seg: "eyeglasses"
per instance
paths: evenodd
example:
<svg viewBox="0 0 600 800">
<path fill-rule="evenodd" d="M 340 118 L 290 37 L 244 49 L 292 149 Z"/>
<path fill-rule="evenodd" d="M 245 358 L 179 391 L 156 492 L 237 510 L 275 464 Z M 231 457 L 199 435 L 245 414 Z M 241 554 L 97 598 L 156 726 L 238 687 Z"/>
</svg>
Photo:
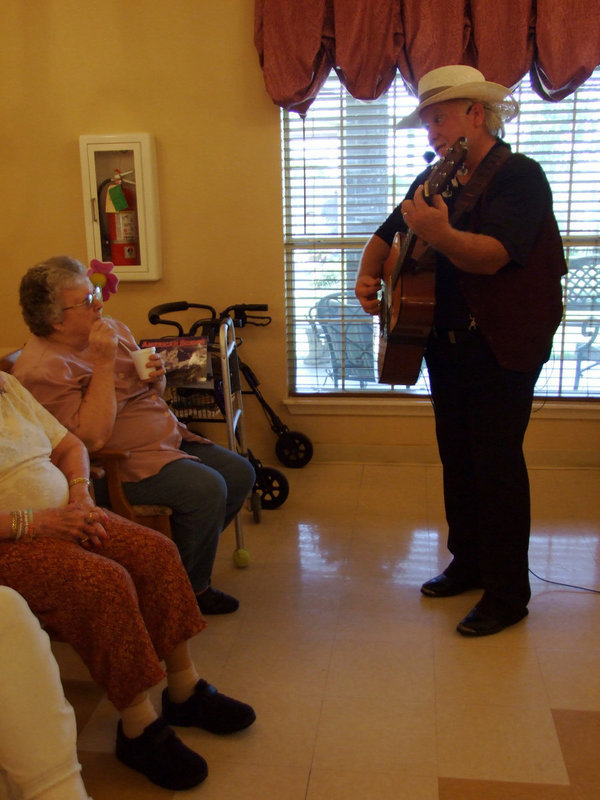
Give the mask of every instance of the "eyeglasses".
<svg viewBox="0 0 600 800">
<path fill-rule="evenodd" d="M 62 309 L 63 312 L 74 308 L 81 307 L 85 306 L 86 308 L 90 308 L 95 300 L 102 301 L 102 288 L 96 285 L 91 292 L 87 294 L 85 298 L 82 302 L 66 307 Z"/>
</svg>

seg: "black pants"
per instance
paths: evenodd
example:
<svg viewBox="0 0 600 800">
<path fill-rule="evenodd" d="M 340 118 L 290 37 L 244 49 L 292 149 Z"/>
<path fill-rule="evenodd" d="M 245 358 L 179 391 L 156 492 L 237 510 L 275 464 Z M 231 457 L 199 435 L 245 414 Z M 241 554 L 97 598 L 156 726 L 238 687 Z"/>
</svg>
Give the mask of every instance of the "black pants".
<svg viewBox="0 0 600 800">
<path fill-rule="evenodd" d="M 443 469 L 445 511 L 448 524 L 448 548 L 454 557 L 446 572 L 449 576 L 474 582 L 485 588 L 481 606 L 486 612 L 498 615 L 521 611 L 531 598 L 528 571 L 528 552 L 530 529 L 530 499 L 528 475 L 523 452 L 523 440 L 530 416 L 534 388 L 542 366 L 527 373 L 508 370 L 499 365 L 482 336 L 474 334 L 456 345 L 432 335 L 428 344 L 426 356 L 435 415 L 437 440 Z"/>
</svg>

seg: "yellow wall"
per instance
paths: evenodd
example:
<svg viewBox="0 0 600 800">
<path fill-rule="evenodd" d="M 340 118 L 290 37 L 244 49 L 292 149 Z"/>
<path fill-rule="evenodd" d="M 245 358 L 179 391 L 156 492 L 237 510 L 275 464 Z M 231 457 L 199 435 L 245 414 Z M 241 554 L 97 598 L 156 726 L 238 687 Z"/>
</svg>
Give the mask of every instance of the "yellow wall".
<svg viewBox="0 0 600 800">
<path fill-rule="evenodd" d="M 2 272 L 0 353 L 20 344 L 28 337 L 17 306 L 18 282 L 28 266 L 48 256 L 64 252 L 86 261 L 78 143 L 79 134 L 150 132 L 156 139 L 163 262 L 163 279 L 152 283 L 121 283 L 118 294 L 109 301 L 107 313 L 125 319 L 137 336 L 158 335 L 145 316 L 152 305 L 172 300 L 209 303 L 219 308 L 235 303 L 268 302 L 274 322 L 268 328 L 245 328 L 242 355 L 257 372 L 266 398 L 290 428 L 306 433 L 315 443 L 317 457 L 394 457 L 388 448 L 400 444 L 398 452 L 420 460 L 436 456 L 431 415 L 366 417 L 361 412 L 289 415 L 283 401 L 286 394 L 279 112 L 266 94 L 253 40 L 253 2 L 249 0 L 102 0 L 4 0 L 0 38 L 0 77 L 3 87 L 0 108 L 0 132 L 3 190 L 1 235 Z M 531 426 L 528 436 L 536 453 L 570 450 L 588 464 L 598 453 L 597 421 L 540 421 Z M 273 454 L 274 437 L 254 398 L 246 399 L 249 444 L 266 463 L 277 463 Z"/>
</svg>

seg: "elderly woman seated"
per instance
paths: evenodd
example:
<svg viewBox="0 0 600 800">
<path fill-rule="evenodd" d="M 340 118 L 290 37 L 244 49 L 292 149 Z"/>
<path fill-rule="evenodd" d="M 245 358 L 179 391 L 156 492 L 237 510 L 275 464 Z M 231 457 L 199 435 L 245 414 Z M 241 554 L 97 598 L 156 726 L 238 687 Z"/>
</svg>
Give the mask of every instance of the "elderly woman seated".
<svg viewBox="0 0 600 800">
<path fill-rule="evenodd" d="M 29 392 L 93 452 L 101 448 L 128 451 L 129 457 L 121 466 L 124 493 L 132 505 L 158 504 L 171 507 L 171 531 L 194 590 L 201 614 L 228 614 L 238 609 L 238 600 L 212 586 L 211 577 L 220 534 L 239 512 L 255 481 L 254 469 L 246 458 L 195 433 L 179 422 L 162 397 L 166 384 L 165 370 L 158 354 L 151 355 L 146 365 L 151 370 L 147 378 L 140 379 L 131 356 L 138 348 L 133 335 L 123 322 L 103 317 L 102 293 L 89 281 L 84 264 L 68 256 L 55 256 L 34 266 L 23 276 L 20 287 L 20 300 L 24 319 L 32 333 L 12 371 Z M 102 498 L 103 486 L 96 484 L 97 498 Z"/>
<path fill-rule="evenodd" d="M 183 744 L 168 725 L 195 726 L 221 735 L 249 727 L 256 718 L 252 707 L 221 694 L 198 675 L 190 656 L 188 640 L 206 626 L 175 546 L 168 538 L 97 507 L 88 492 L 89 461 L 85 447 L 25 390 L 14 377 L 0 372 L 0 509 L 0 582 L 21 594 L 42 624 L 74 647 L 120 713 L 116 742 L 116 757 L 163 788 L 182 790 L 199 784 L 208 774 L 205 760 Z M 160 661 L 166 664 L 167 687 L 162 694 L 162 714 L 156 712 L 146 692 L 166 676 Z"/>
</svg>

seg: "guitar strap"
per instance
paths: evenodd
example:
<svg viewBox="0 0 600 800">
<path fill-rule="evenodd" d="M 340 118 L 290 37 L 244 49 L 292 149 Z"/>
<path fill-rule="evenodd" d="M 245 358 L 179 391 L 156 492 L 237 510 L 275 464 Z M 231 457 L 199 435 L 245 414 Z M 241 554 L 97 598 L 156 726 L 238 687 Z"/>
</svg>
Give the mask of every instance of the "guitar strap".
<svg viewBox="0 0 600 800">
<path fill-rule="evenodd" d="M 470 212 L 498 169 L 511 154 L 510 148 L 504 143 L 492 149 L 478 166 L 468 183 L 464 185 L 456 201 L 450 222 L 453 226 L 463 214 Z"/>
</svg>

